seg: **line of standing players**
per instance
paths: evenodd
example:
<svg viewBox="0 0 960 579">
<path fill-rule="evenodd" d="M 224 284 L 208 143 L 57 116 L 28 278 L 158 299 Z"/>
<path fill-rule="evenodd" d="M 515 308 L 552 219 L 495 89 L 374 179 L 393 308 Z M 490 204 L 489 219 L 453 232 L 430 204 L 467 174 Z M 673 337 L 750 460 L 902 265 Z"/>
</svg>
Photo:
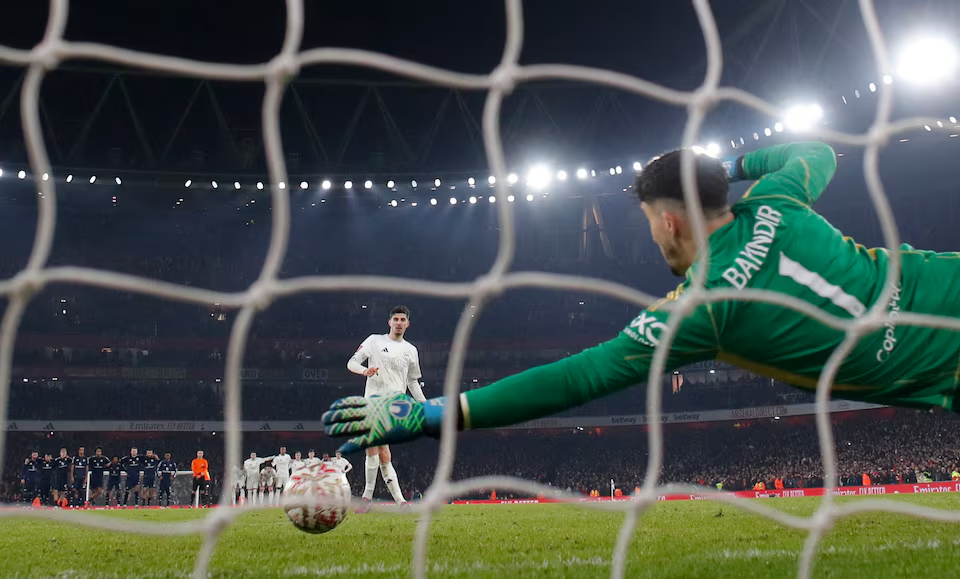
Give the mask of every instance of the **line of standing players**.
<svg viewBox="0 0 960 579">
<path fill-rule="evenodd" d="M 108 459 L 101 447 L 97 447 L 93 456 L 87 457 L 84 447 L 79 447 L 76 456 L 70 457 L 66 448 L 61 448 L 58 457 L 54 458 L 48 452 L 42 459 L 35 450 L 25 459 L 21 476 L 21 496 L 24 502 L 63 507 L 69 506 L 78 507 L 96 505 L 97 499 L 103 496 L 105 505 L 126 506 L 132 501 L 133 506 L 149 506 L 153 500 L 157 506 L 169 506 L 172 482 L 176 476 L 177 464 L 173 461 L 170 453 L 165 453 L 163 461 L 151 450 L 146 450 L 145 455 L 140 455 L 137 448 L 131 448 L 130 454 L 122 458 L 116 455 Z M 88 472 L 90 489 L 89 502 L 87 498 Z"/>
</svg>

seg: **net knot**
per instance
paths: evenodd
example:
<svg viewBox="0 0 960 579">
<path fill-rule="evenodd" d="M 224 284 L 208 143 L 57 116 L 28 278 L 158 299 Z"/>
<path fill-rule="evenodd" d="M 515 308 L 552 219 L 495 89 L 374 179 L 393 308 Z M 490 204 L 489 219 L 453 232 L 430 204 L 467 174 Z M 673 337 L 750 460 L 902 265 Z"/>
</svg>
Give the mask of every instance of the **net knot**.
<svg viewBox="0 0 960 579">
<path fill-rule="evenodd" d="M 475 282 L 475 294 L 485 300 L 489 298 L 499 296 L 503 291 L 503 284 L 501 276 L 493 274 L 487 274 L 478 278 Z"/>
<path fill-rule="evenodd" d="M 706 111 L 715 103 L 720 100 L 718 92 L 715 88 L 703 86 L 691 93 L 688 110 L 701 110 Z"/>
<path fill-rule="evenodd" d="M 251 285 L 247 293 L 247 304 L 251 304 L 256 311 L 263 311 L 269 306 L 273 299 L 274 291 L 273 284 L 268 281 L 259 281 Z"/>
<path fill-rule="evenodd" d="M 31 60 L 33 64 L 39 65 L 48 71 L 55 69 L 61 61 L 60 52 L 62 47 L 60 42 L 56 41 L 49 41 L 38 44 L 31 52 Z"/>
<path fill-rule="evenodd" d="M 280 54 L 271 60 L 267 66 L 267 79 L 274 77 L 278 77 L 282 80 L 291 79 L 299 73 L 300 69 L 300 63 L 296 56 L 291 54 Z"/>
<path fill-rule="evenodd" d="M 28 299 L 42 289 L 44 285 L 40 270 L 26 269 L 17 274 L 12 280 L 12 286 L 10 292 L 11 297 L 19 297 L 24 299 Z"/>
<path fill-rule="evenodd" d="M 492 71 L 489 77 L 491 88 L 500 90 L 504 94 L 510 94 L 516 86 L 516 79 L 519 69 L 515 64 L 502 64 Z"/>
<path fill-rule="evenodd" d="M 207 517 L 207 531 L 214 536 L 218 536 L 229 527 L 234 517 L 229 508 L 220 508 L 216 509 L 212 509 L 212 513 Z"/>
</svg>

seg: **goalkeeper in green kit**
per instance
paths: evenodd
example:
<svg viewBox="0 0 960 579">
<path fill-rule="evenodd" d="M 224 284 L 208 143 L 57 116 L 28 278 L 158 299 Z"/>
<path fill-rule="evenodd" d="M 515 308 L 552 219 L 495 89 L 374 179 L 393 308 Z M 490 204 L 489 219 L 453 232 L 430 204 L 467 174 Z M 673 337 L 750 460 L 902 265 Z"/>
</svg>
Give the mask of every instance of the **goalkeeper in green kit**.
<svg viewBox="0 0 960 579">
<path fill-rule="evenodd" d="M 845 236 L 811 208 L 829 183 L 837 167 L 833 149 L 822 143 L 800 143 L 775 146 L 724 162 L 701 155 L 695 156 L 698 191 L 705 215 L 711 253 L 706 288 L 766 289 L 794 296 L 841 318 L 861 317 L 881 294 L 889 264 L 888 249 L 866 249 Z M 350 437 L 340 449 L 347 453 L 371 446 L 400 443 L 425 435 L 438 438 L 444 405 L 456 404 L 459 429 L 499 428 L 550 415 L 646 381 L 656 345 L 664 336 L 669 313 L 659 309 L 665 302 L 678 299 L 690 283 L 698 250 L 684 205 L 680 176 L 680 153 L 676 150 L 651 162 L 637 178 L 635 192 L 650 223 L 652 235 L 672 271 L 687 280 L 661 302 L 641 312 L 616 338 L 558 361 L 528 370 L 449 400 L 443 397 L 421 403 L 406 395 L 369 399 L 350 397 L 336 401 L 322 418 L 329 436 Z M 897 325 L 901 311 L 960 317 L 960 254 L 917 251 L 905 245 L 900 250 L 902 270 L 883 328 L 860 339 L 837 373 L 832 391 L 834 397 L 898 406 L 960 410 L 955 396 L 960 373 L 960 331 Z M 680 324 L 667 359 L 667 371 L 702 360 L 719 360 L 802 388 L 813 389 L 831 353 L 842 341 L 845 334 L 786 307 L 759 302 L 729 301 L 700 305 Z M 757 180 L 738 203 L 727 204 L 730 181 Z"/>
</svg>

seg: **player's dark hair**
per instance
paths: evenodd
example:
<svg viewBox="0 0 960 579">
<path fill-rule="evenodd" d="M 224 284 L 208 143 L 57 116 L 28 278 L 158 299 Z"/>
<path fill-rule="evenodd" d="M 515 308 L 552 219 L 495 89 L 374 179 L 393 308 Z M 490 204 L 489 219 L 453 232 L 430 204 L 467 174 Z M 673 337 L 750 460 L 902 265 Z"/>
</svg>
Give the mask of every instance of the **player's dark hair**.
<svg viewBox="0 0 960 579">
<path fill-rule="evenodd" d="M 99 446 L 95 448 L 95 452 L 96 451 L 98 450 L 102 452 L 102 447 L 99 447 Z"/>
<path fill-rule="evenodd" d="M 392 308 L 390 314 L 390 318 L 397 314 L 404 314 L 409 321 L 410 317 L 410 313 L 409 309 L 405 306 L 400 305 Z"/>
<path fill-rule="evenodd" d="M 311 452 L 315 453 L 314 449 L 308 449 L 308 453 L 312 453 Z"/>
<path fill-rule="evenodd" d="M 636 178 L 634 190 L 640 201 L 651 204 L 659 200 L 670 200 L 684 204 L 684 196 L 681 180 L 681 150 L 676 150 L 665 154 L 649 163 Z M 728 209 L 729 180 L 727 171 L 720 160 L 701 154 L 694 154 L 697 189 L 703 210 L 708 217 L 723 213 Z"/>
</svg>

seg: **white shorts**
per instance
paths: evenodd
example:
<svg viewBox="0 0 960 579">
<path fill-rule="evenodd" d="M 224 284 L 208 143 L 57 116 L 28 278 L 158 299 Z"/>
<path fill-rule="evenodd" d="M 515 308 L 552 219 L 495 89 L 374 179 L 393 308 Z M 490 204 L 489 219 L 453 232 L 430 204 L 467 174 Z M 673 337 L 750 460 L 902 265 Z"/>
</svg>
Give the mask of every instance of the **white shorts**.
<svg viewBox="0 0 960 579">
<path fill-rule="evenodd" d="M 279 489 L 283 489 L 288 483 L 290 479 L 287 477 L 283 478 L 278 478 L 277 480 L 276 487 Z"/>
</svg>

